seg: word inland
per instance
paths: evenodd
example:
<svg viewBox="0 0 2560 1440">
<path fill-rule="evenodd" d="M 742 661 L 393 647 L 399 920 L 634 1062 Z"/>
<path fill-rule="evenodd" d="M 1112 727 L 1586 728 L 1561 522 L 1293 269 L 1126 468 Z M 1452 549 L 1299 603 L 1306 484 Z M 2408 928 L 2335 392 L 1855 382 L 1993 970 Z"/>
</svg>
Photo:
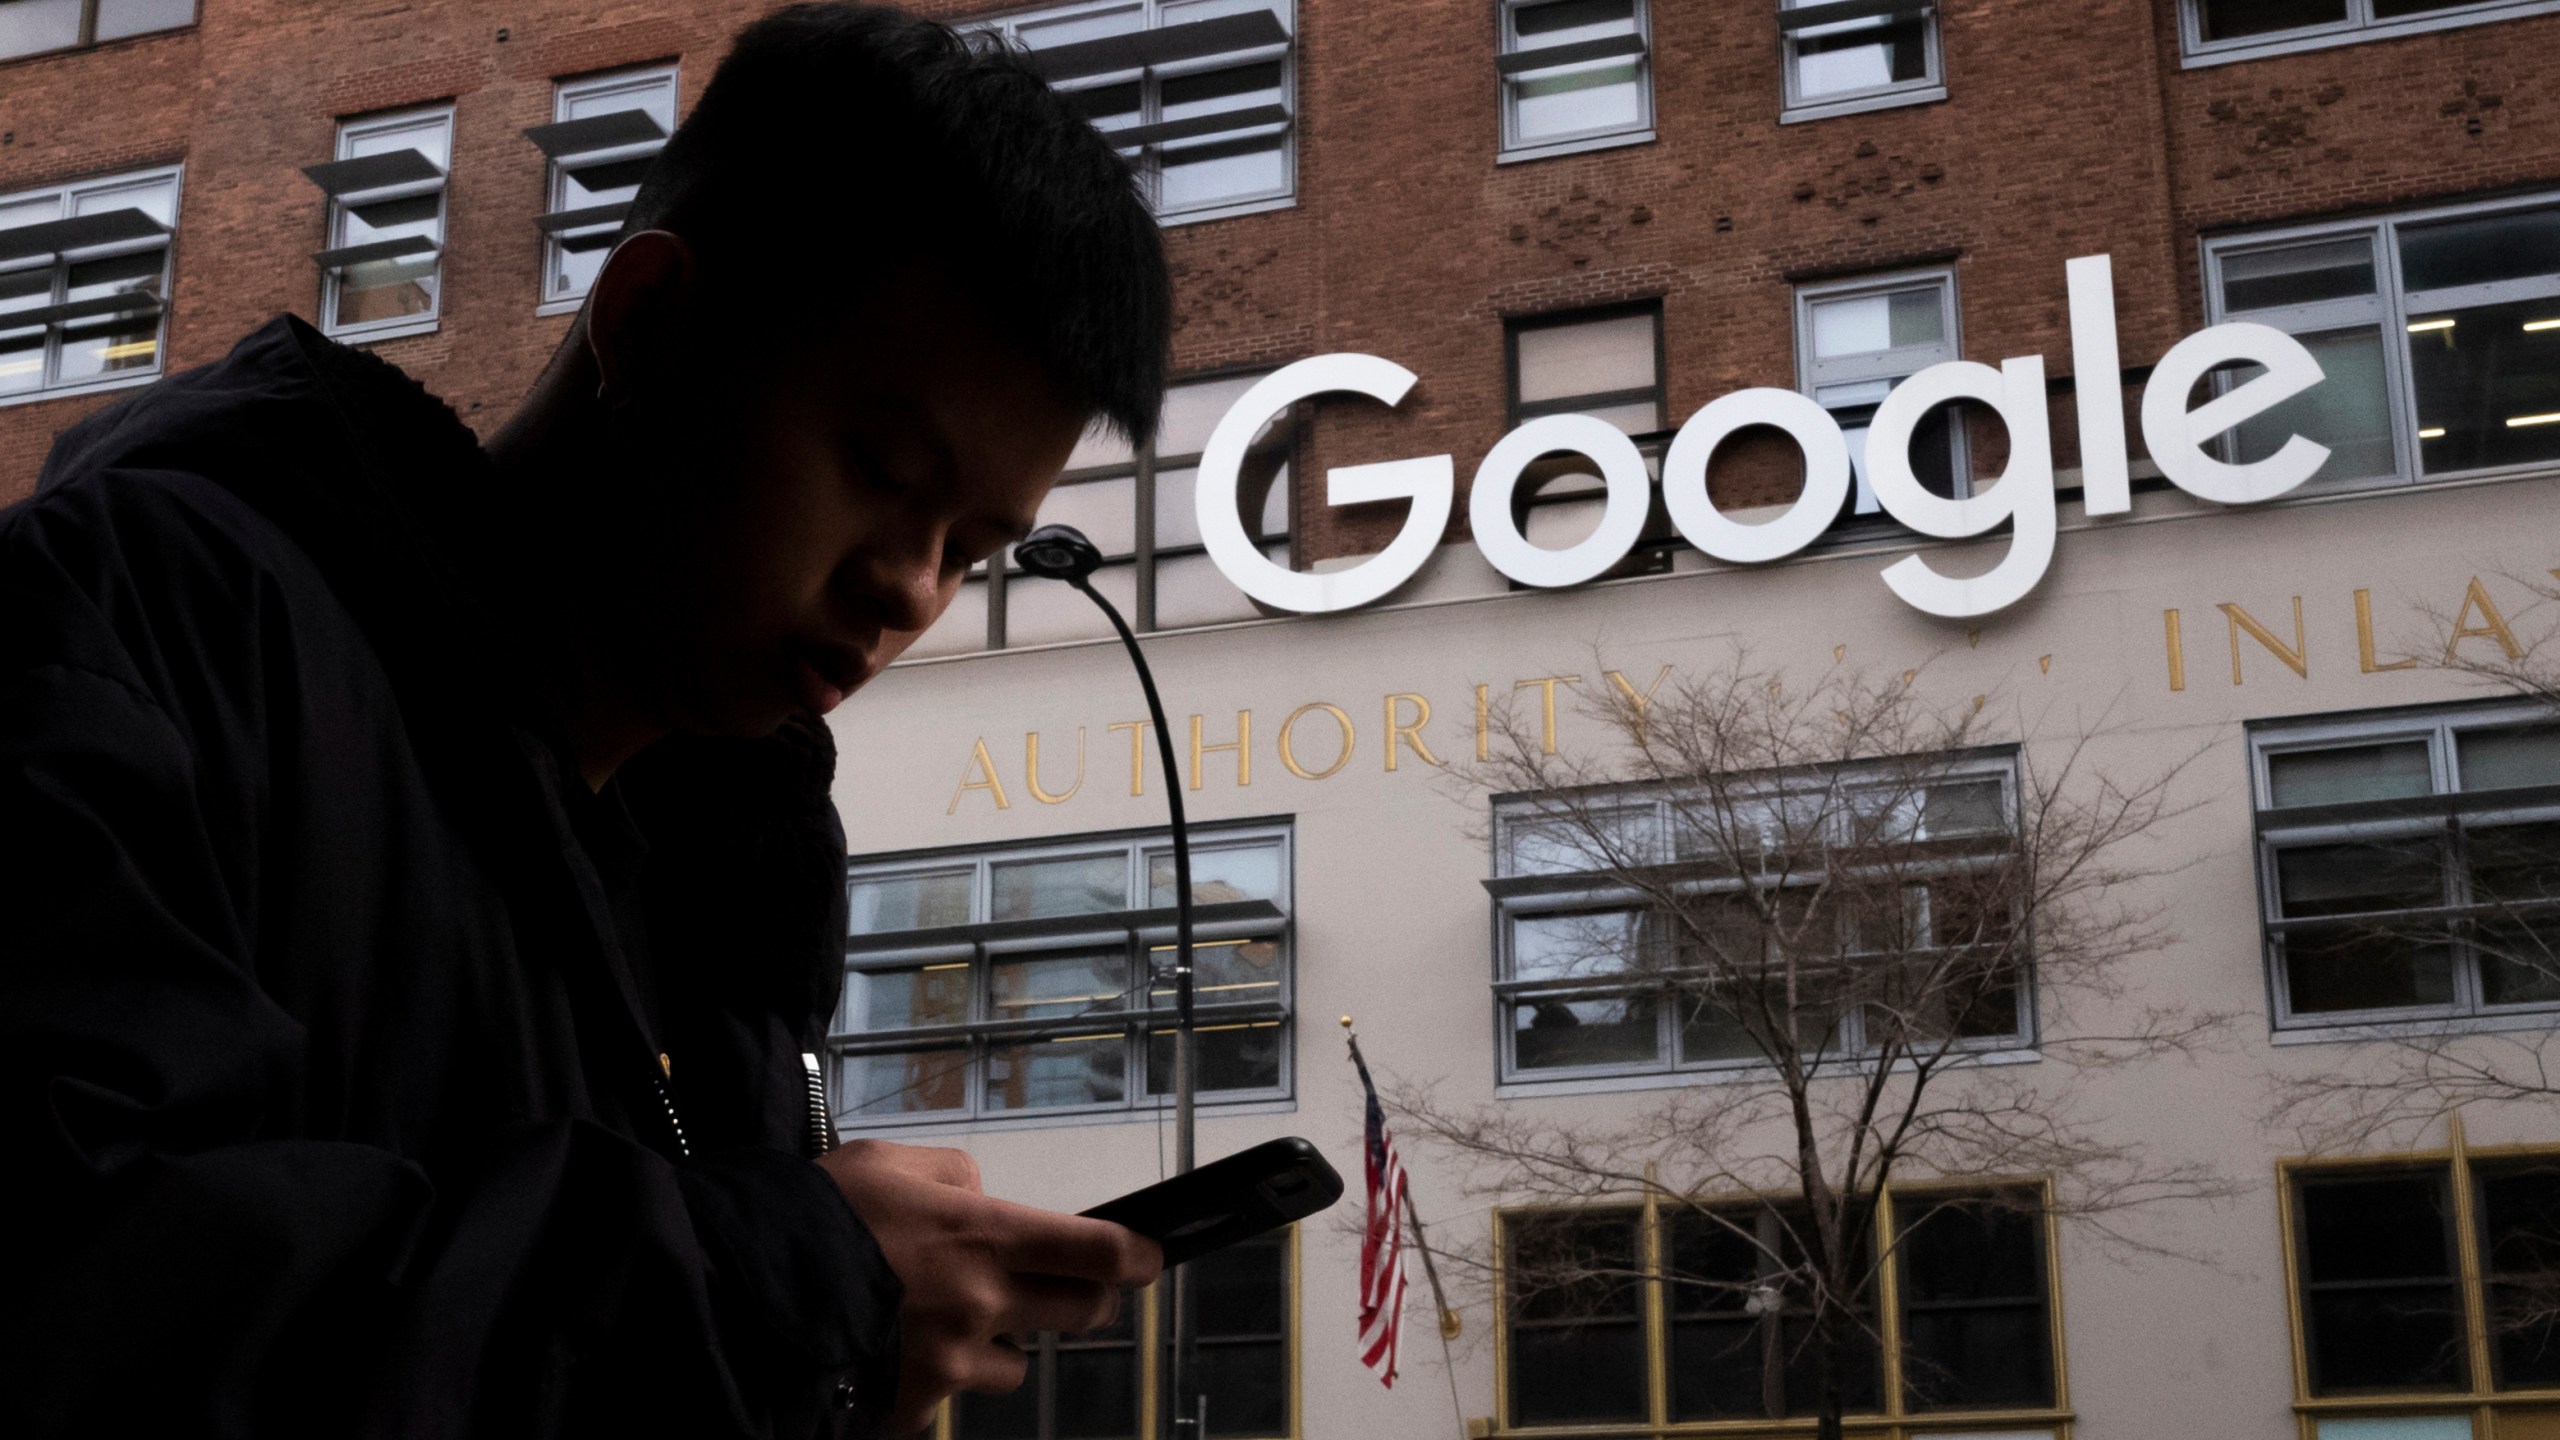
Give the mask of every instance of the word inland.
<svg viewBox="0 0 2560 1440">
<path fill-rule="evenodd" d="M 2011 524 L 2008 554 L 1986 574 L 1950 577 L 1913 554 L 1883 569 L 1884 583 L 1907 603 L 1928 614 L 1959 619 L 1995 612 L 2028 594 L 2049 569 L 2059 528 L 2042 356 L 2029 355 L 1990 366 L 1966 360 L 1932 365 L 1899 382 L 1874 413 L 1866 440 L 1866 479 L 1885 511 L 1923 537 L 1965 540 Z M 1342 392 L 1397 405 L 1419 377 L 1377 355 L 1336 352 L 1289 364 L 1251 387 L 1220 420 L 1204 453 L 1195 490 L 1198 528 L 1214 564 L 1247 595 L 1276 609 L 1305 613 L 1348 610 L 1380 600 L 1414 577 L 1435 549 L 1455 506 L 1455 463 L 1447 454 L 1333 468 L 1325 479 L 1331 505 L 1410 500 L 1405 525 L 1384 551 L 1331 573 L 1294 572 L 1266 557 L 1244 529 L 1237 496 L 1250 440 L 1293 403 Z M 1847 442 L 1835 418 L 1807 395 L 1761 386 L 1724 395 L 1702 408 L 1679 429 L 1662 461 L 1662 502 L 1683 539 L 1717 561 L 1757 565 L 1792 555 L 1814 542 L 1839 515 L 1853 479 Z M 1529 420 L 1496 442 L 1476 471 L 1469 498 L 1473 542 L 1496 569 L 1524 585 L 1553 588 L 1587 583 L 1624 559 L 1640 536 L 1651 504 L 1651 480 L 1638 447 L 1616 427 L 1592 416 L 1561 413 Z M 2321 382 L 2322 368 L 2294 337 L 2259 323 L 2212 325 L 2177 342 L 2158 362 L 2144 389 L 2139 416 L 2149 456 L 2172 484 L 2207 501 L 2234 506 L 2274 499 L 2311 478 L 2330 451 L 2297 433 L 2264 460 L 2236 464 L 2211 453 L 2214 438 Z M 2111 258 L 2101 254 L 2068 261 L 2066 280 L 2085 511 L 2093 517 L 2127 513 L 2131 507 Z M 1976 401 L 1997 414 L 2010 436 L 2010 461 L 1993 484 L 1964 499 L 1926 490 L 1909 462 L 1912 435 L 1928 411 L 1954 401 Z M 1805 481 L 1799 497 L 1776 517 L 1746 521 L 1721 512 L 1707 496 L 1707 464 L 1721 441 L 1753 425 L 1784 432 L 1804 454 Z M 1530 463 L 1559 451 L 1589 458 L 1605 483 L 1604 515 L 1593 534 L 1562 550 L 1532 545 L 1514 520 L 1513 494 Z M 2256 367 L 2260 372 L 2190 409 L 2189 396 L 2206 375 L 2229 367 Z"/>
</svg>

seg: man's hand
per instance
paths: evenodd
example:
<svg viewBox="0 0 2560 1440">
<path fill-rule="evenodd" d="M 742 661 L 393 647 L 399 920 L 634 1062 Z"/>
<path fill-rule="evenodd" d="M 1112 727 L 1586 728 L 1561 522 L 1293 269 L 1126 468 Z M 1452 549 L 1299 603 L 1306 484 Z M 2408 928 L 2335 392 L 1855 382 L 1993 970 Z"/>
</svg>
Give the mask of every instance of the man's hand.
<svg viewBox="0 0 2560 1440">
<path fill-rule="evenodd" d="M 977 1165 L 964 1151 L 854 1140 L 819 1158 L 902 1282 L 900 1383 L 888 1424 L 898 1434 L 921 1430 L 942 1400 L 959 1389 L 1002 1394 L 1024 1380 L 1028 1358 L 1004 1336 L 1052 1330 L 1080 1334 L 1115 1320 L 1122 1289 L 1151 1282 L 1162 1266 L 1156 1243 L 1110 1222 L 1035 1209 L 983 1195 Z"/>
</svg>

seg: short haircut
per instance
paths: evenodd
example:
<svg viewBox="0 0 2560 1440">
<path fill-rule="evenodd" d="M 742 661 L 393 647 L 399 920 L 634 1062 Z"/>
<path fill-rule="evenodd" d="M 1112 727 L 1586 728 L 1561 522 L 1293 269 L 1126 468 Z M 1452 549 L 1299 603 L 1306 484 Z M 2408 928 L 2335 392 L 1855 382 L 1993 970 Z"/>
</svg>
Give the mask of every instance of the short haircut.
<svg viewBox="0 0 2560 1440">
<path fill-rule="evenodd" d="M 1158 226 L 1125 160 L 1024 59 L 989 36 L 969 36 L 881 5 L 794 3 L 743 27 L 697 103 L 646 173 L 622 230 L 669 229 L 695 248 L 710 298 L 756 330 L 799 328 L 905 261 L 934 261 L 1052 376 L 1062 398 L 1142 444 L 1151 438 L 1165 383 L 1171 298 Z"/>
</svg>

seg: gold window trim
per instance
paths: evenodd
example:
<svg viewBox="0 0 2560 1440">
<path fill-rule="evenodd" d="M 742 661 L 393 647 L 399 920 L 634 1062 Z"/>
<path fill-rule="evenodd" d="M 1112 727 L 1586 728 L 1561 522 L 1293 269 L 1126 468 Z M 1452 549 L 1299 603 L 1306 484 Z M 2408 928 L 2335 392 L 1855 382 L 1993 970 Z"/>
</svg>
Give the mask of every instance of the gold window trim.
<svg viewBox="0 0 2560 1440">
<path fill-rule="evenodd" d="M 1304 1416 L 1300 1356 L 1302 1278 L 1300 1224 L 1286 1226 L 1283 1247 L 1286 1303 L 1283 1340 L 1288 1425 L 1284 1435 L 1221 1438 L 1225 1440 L 1303 1440 Z M 1140 1440 L 1157 1435 L 1162 1421 L 1158 1400 L 1161 1348 L 1162 1288 L 1160 1281 L 1139 1291 L 1137 1332 Z M 938 1407 L 932 1432 L 933 1440 L 957 1440 L 953 1406 L 948 1399 Z"/>
<path fill-rule="evenodd" d="M 2445 1144 L 2437 1148 L 2344 1157 L 2284 1156 L 2275 1165 L 2298 1440 L 2315 1440 L 2321 1420 L 2463 1413 L 2469 1417 L 2474 1440 L 2529 1434 L 2535 1440 L 2560 1432 L 2560 1387 L 2494 1389 L 2474 1200 L 2474 1160 L 2538 1159 L 2560 1161 L 2560 1147 L 2549 1144 L 2470 1146 L 2459 1113 L 2447 1116 Z M 2458 1291 L 2462 1295 L 2469 1390 L 2321 1397 L 2310 1392 L 2306 1328 L 2301 1305 L 2301 1258 L 2296 1183 L 2304 1175 L 2448 1166 L 2455 1227 Z M 2528 1417 L 2537 1422 L 2528 1433 L 2517 1421 Z"/>
<path fill-rule="evenodd" d="M 1875 1253 L 1885 1258 L 1878 1271 L 1878 1306 L 1883 1335 L 1883 1412 L 1843 1417 L 1846 1440 L 1922 1440 L 1947 1431 L 2050 1429 L 2056 1440 L 2071 1440 L 2073 1430 L 2062 1302 L 2057 1223 L 2050 1176 L 1918 1180 L 1888 1185 L 1875 1216 Z M 1497 1208 L 1492 1217 L 1494 1368 L 1493 1425 L 1482 1433 L 1491 1440 L 1751 1440 L 1812 1435 L 1817 1427 L 1813 1417 L 1675 1422 L 1668 1419 L 1668 1328 L 1661 1274 L 1662 1214 L 1659 1194 L 1650 1193 L 1641 1201 Z M 1902 1344 L 1898 1265 L 1892 1262 L 1894 1224 L 1899 1197 L 2030 1187 L 2039 1197 L 2043 1230 L 2043 1264 L 2055 1403 L 2051 1408 L 1910 1412 L 1904 1409 L 1900 1353 Z M 1615 1210 L 1640 1211 L 1640 1251 L 1646 1272 L 1643 1309 L 1648 1420 L 1559 1426 L 1514 1426 L 1510 1415 L 1506 1221 L 1524 1217 L 1602 1213 Z M 1706 1204 L 1740 1204 L 1788 1197 L 1742 1195 L 1701 1197 Z"/>
</svg>

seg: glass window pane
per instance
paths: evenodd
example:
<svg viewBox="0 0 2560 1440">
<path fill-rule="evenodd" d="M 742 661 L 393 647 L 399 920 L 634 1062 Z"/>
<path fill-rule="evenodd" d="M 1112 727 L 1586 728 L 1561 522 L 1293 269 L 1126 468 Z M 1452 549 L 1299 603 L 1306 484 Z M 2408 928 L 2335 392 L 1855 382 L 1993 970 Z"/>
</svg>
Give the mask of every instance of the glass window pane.
<svg viewBox="0 0 2560 1440">
<path fill-rule="evenodd" d="M 2560 1285 L 2560 1168 L 2547 1161 L 2476 1167 L 2474 1179 L 2481 1214 L 2481 1262 L 2486 1282 L 2493 1373 L 2499 1389 L 2560 1385 L 2560 1315 L 2550 1301 Z"/>
<path fill-rule="evenodd" d="M 2331 449 L 2318 474 L 2332 480 L 2391 474 L 2398 470 L 2380 330 L 2361 329 L 2297 336 L 2323 369 L 2323 381 L 2245 420 L 2230 431 L 2233 461 L 2250 464 L 2273 456 L 2298 433 Z M 2233 366 L 2225 383 L 2210 377 L 2199 384 L 2195 402 L 2201 402 L 2215 383 L 2236 385 L 2265 372 L 2261 366 Z"/>
<path fill-rule="evenodd" d="M 1199 545 L 1201 541 L 1197 520 L 1197 469 L 1186 467 L 1158 470 L 1155 476 L 1155 543 L 1159 550 Z"/>
<path fill-rule="evenodd" d="M 1120 1032 L 1037 1038 L 1017 1043 L 992 1045 L 988 1053 L 984 1108 L 992 1112 L 1114 1104 L 1123 1101 L 1128 1043 Z"/>
<path fill-rule="evenodd" d="M 1511 1323 L 1509 1328 L 1512 1419 L 1522 1425 L 1641 1420 L 1646 1416 L 1646 1373 L 1636 1219 L 1631 1215 L 1513 1218 L 1505 1274 Z"/>
<path fill-rule="evenodd" d="M 1005 596 L 1005 643 L 1010 647 L 1113 636 L 1111 625 L 1092 601 L 1065 583 L 1016 575 L 1010 579 Z M 1089 578 L 1093 587 L 1112 601 L 1124 617 L 1136 613 L 1136 570 L 1133 564 L 1108 564 Z"/>
<path fill-rule="evenodd" d="M 2403 285 L 2409 292 L 2560 274 L 2560 207 L 2477 216 L 2399 228 Z"/>
<path fill-rule="evenodd" d="M 2002 783 L 1996 779 L 1949 781 L 1926 787 L 1922 805 L 1922 834 L 1934 838 L 2005 832 L 2007 828 Z"/>
<path fill-rule="evenodd" d="M 1189 555 L 1160 560 L 1156 573 L 1156 623 L 1158 630 L 1256 619 L 1261 613 L 1207 555 Z M 1285 568 L 1288 561 L 1285 546 L 1265 548 L 1265 553 Z"/>
<path fill-rule="evenodd" d="M 1248 374 L 1172 386 L 1166 391 L 1156 446 L 1159 456 L 1178 459 L 1201 453 L 1217 423 L 1262 375 Z"/>
<path fill-rule="evenodd" d="M 923 1026 L 966 1023 L 971 966 L 964 959 L 907 969 L 849 972 L 840 1029 L 846 1032 L 899 1030 Z"/>
<path fill-rule="evenodd" d="M 2315 1423 L 2315 1440 L 2476 1440 L 2470 1415 L 2464 1413 L 2319 1419 Z"/>
<path fill-rule="evenodd" d="M 1790 32 L 1797 100 L 1813 101 L 1925 82 L 1930 78 L 1927 52 L 1929 19 L 1885 16 L 1812 26 Z M 1815 0 L 1793 0 L 1795 9 Z"/>
<path fill-rule="evenodd" d="M 992 867 L 992 918 L 999 921 L 1036 919 L 1053 916 L 1104 913 L 1128 908 L 1129 879 L 1125 852 L 1111 852 L 1094 855 L 997 862 Z"/>
<path fill-rule="evenodd" d="M 1024 1383 L 1014 1391 L 999 1395 L 965 1392 L 952 1396 L 954 1434 L 958 1440 L 1040 1440 L 1039 1405 L 1042 1360 L 1035 1355 Z"/>
<path fill-rule="evenodd" d="M 350 266 L 342 274 L 335 309 L 335 323 L 342 326 L 364 325 L 431 313 L 434 309 L 438 256 L 430 253 L 396 259 L 365 262 Z"/>
<path fill-rule="evenodd" d="M 1577 396 L 1651 387 L 1657 383 L 1655 341 L 1657 317 L 1649 312 L 1592 321 L 1517 330 L 1517 394 L 1523 404 L 1559 400 Z"/>
<path fill-rule="evenodd" d="M 195 20 L 195 0 L 99 0 L 96 37 L 101 41 L 188 25 Z"/>
<path fill-rule="evenodd" d="M 1134 476 L 1124 475 L 1059 484 L 1049 492 L 1037 513 L 1038 525 L 1067 524 L 1081 530 L 1107 558 L 1132 555 L 1136 547 L 1136 484 Z M 1076 600 L 1090 609 L 1090 602 L 1077 595 Z"/>
<path fill-rule="evenodd" d="M 2028 1407 L 2052 1404 L 2052 1384 L 2042 1264 L 2043 1225 L 2040 1211 L 2024 1200 L 2020 1204 L 1951 1200 L 1927 1206 L 1905 1224 L 1901 1246 L 1904 1322 L 1904 1381 L 1914 1409 Z"/>
<path fill-rule="evenodd" d="M 2446 1175 L 2437 1170 L 2418 1174 L 2347 1178 L 2307 1178 L 2299 1184 L 2303 1308 L 2313 1393 L 2322 1395 L 2382 1390 L 2463 1388 L 2468 1385 L 2461 1302 L 2454 1278 Z"/>
<path fill-rule="evenodd" d="M 834 1102 L 842 1119 L 963 1110 L 966 1104 L 967 1052 L 959 1048 L 911 1053 L 845 1056 L 840 1059 Z"/>
<path fill-rule="evenodd" d="M 1119 1011 L 1128 1004 L 1125 956 L 1114 952 L 997 960 L 991 966 L 989 1019 L 997 1021 L 1033 1020 L 1067 1020 Z"/>
<path fill-rule="evenodd" d="M 1577 1000 L 1525 996 L 1513 1005 L 1513 1060 L 1515 1068 L 1526 1071 L 1574 1066 L 1648 1064 L 1659 1060 L 1658 998 L 1649 992 L 1631 995 Z"/>
<path fill-rule="evenodd" d="M 2224 309 L 2235 312 L 2375 295 L 2376 271 L 2371 234 L 2360 234 L 2350 238 L 2314 241 L 2271 249 L 2222 256 L 2220 264 Z"/>
<path fill-rule="evenodd" d="M 1127 439 L 1112 428 L 1108 420 L 1096 419 L 1082 435 L 1064 467 L 1067 472 L 1111 466 L 1125 466 L 1133 462 L 1133 451 Z"/>
<path fill-rule="evenodd" d="M 2464 731 L 2457 736 L 2457 753 L 2462 789 L 2473 790 L 2560 784 L 2560 725 L 2534 725 L 2504 729 Z"/>
<path fill-rule="evenodd" d="M 1245 846 L 1218 846 L 1195 848 L 1191 856 L 1193 902 L 1200 904 L 1278 898 L 1281 880 L 1281 847 L 1276 843 Z M 1149 860 L 1149 907 L 1166 907 L 1176 903 L 1174 858 L 1169 850 L 1151 852 Z"/>
<path fill-rule="evenodd" d="M 2433 788 L 2428 742 L 2419 739 L 2378 744 L 2269 754 L 2267 761 L 2273 806 L 2284 807 L 2387 800 L 2428 795 Z"/>
<path fill-rule="evenodd" d="M 1277 1088 L 1280 1083 L 1280 1023 L 1269 1021 L 1205 1026 L 1195 1030 L 1195 1058 L 1198 1070 L 1197 1087 L 1201 1093 Z M 1149 1036 L 1147 1089 L 1151 1095 L 1165 1096 L 1174 1093 L 1175 1035 L 1161 1030 Z"/>
<path fill-rule="evenodd" d="M 1194 942 L 1194 992 L 1200 1003 L 1279 1001 L 1281 997 L 1280 943 L 1270 939 Z M 1174 945 L 1151 946 L 1148 960 L 1153 969 L 1150 985 L 1150 1003 L 1159 1008 L 1170 1008 L 1175 1004 Z"/>
<path fill-rule="evenodd" d="M 2411 316 L 2406 337 L 2418 417 L 2421 470 L 2427 474 L 2547 462 L 2560 457 L 2560 327 L 2532 329 L 2539 322 L 2560 317 L 2560 298 L 2549 298 Z"/>
<path fill-rule="evenodd" d="M 1944 288 L 1934 285 L 1895 291 L 1817 300 L 1811 304 L 1812 348 L 1815 358 L 1828 359 L 1854 355 L 1882 354 L 1901 349 L 1938 347 L 1947 343 Z M 1825 403 L 1848 403 L 1860 399 L 1882 399 L 1880 392 L 1872 396 L 1824 396 Z"/>
<path fill-rule="evenodd" d="M 850 933 L 858 935 L 891 931 L 967 924 L 970 918 L 974 871 L 958 870 L 921 875 L 903 875 L 854 879 L 849 886 Z"/>
<path fill-rule="evenodd" d="M 43 364 L 45 332 L 39 331 L 0 336 L 0 395 L 34 390 L 43 383 Z"/>
<path fill-rule="evenodd" d="M 1644 121 L 1644 97 L 1638 61 L 1616 60 L 1528 74 L 1511 82 L 1517 140 L 1527 144 L 1577 135 L 1637 128 Z"/>
<path fill-rule="evenodd" d="M 1284 135 L 1165 148 L 1161 160 L 1160 205 L 1166 212 L 1173 212 L 1285 193 L 1290 182 Z"/>
<path fill-rule="evenodd" d="M 2546 1004 L 2560 1000 L 2560 837 L 2560 821 L 2472 825 L 2465 831 L 2471 905 L 2478 906 L 2472 943 L 2479 962 L 2483 1002 L 2490 1004 Z"/>
<path fill-rule="evenodd" d="M 159 320 L 156 316 L 67 324 L 61 336 L 57 381 L 64 384 L 126 372 L 147 372 L 159 366 Z"/>
<path fill-rule="evenodd" d="M 2347 18 L 2347 0 L 2196 0 L 2202 38 L 2208 41 L 2236 39 L 2313 26 L 2343 23 Z"/>
<path fill-rule="evenodd" d="M 1549 3 L 1521 5 L 1512 12 L 1516 34 L 1530 46 L 1569 43 L 1630 32 L 1634 26 L 1634 0 L 1553 0 Z"/>
<path fill-rule="evenodd" d="M 1123 1320 L 1113 1328 L 1114 1343 L 1099 1346 L 1086 1342 L 1067 1342 L 1062 1338 L 1054 1356 L 1057 1374 L 1054 1402 L 1056 1412 L 1054 1433 L 1058 1440 L 1131 1440 L 1136 1435 L 1138 1390 L 1136 1345 L 1129 1318 L 1136 1300 L 1124 1301 Z"/>
<path fill-rule="evenodd" d="M 1280 102 L 1283 77 L 1282 62 L 1277 59 L 1164 78 L 1159 85 L 1164 119 L 1176 120 Z"/>
<path fill-rule="evenodd" d="M 2289 919 L 2432 907 L 2444 904 L 2441 841 L 2431 836 L 2293 846 L 2279 851 L 2276 860 L 2280 915 Z"/>
<path fill-rule="evenodd" d="M 1614 978 L 1637 970 L 1640 964 L 1641 927 L 1635 911 L 1599 911 L 1518 917 L 1511 922 L 1513 978 L 1523 980 L 1569 980 Z"/>
<path fill-rule="evenodd" d="M 0 57 L 30 54 L 79 44 L 82 0 L 13 0 L 0 6 Z"/>
</svg>

